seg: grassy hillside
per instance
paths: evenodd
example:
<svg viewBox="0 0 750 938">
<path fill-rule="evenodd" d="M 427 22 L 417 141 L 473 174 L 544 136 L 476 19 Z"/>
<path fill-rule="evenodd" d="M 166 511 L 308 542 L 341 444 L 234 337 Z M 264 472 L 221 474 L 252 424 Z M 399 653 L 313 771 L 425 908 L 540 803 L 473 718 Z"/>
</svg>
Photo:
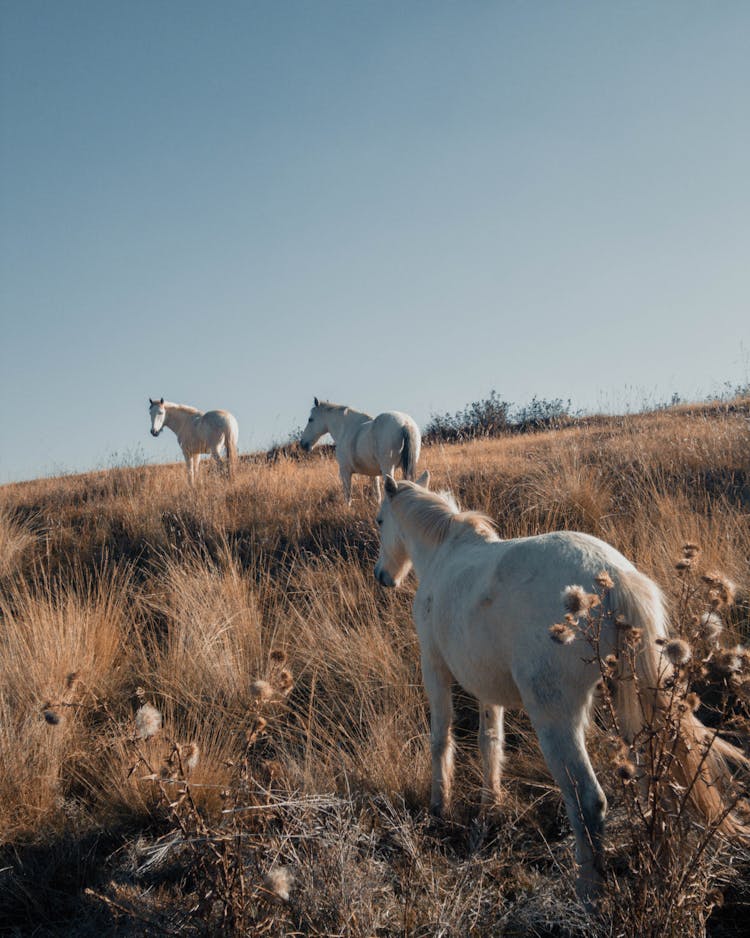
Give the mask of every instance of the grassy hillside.
<svg viewBox="0 0 750 938">
<path fill-rule="evenodd" d="M 315 455 L 304 460 L 244 461 L 232 484 L 205 469 L 197 491 L 187 489 L 183 464 L 124 469 L 3 486 L 0 501 L 0 932 L 46 934 L 493 935 L 504 934 L 733 934 L 747 902 L 748 851 L 684 824 L 670 856 L 651 851 L 658 833 L 635 827 L 603 724 L 592 727 L 591 752 L 610 803 L 607 843 L 610 881 L 600 921 L 587 919 L 576 905 L 572 884 L 572 840 L 558 790 L 551 782 L 524 717 L 509 717 L 505 802 L 492 817 L 479 820 L 474 703 L 459 695 L 457 801 L 452 818 L 439 824 L 428 817 L 429 725 L 410 610 L 414 582 L 397 594 L 377 587 L 372 576 L 377 540 L 369 491 L 356 479 L 353 509 L 343 505 L 335 462 Z M 490 513 L 505 538 L 564 528 L 588 531 L 611 542 L 658 582 L 669 596 L 676 628 L 683 633 L 711 607 L 710 585 L 700 575 L 717 572 L 736 585 L 734 604 L 722 604 L 719 647 L 706 635 L 696 652 L 703 718 L 737 736 L 744 729 L 749 669 L 742 647 L 750 635 L 750 432 L 747 401 L 732 407 L 686 409 L 578 424 L 561 430 L 424 449 L 421 465 L 431 469 L 434 487 L 451 487 L 463 505 Z M 687 542 L 700 545 L 700 558 L 676 570 Z"/>
</svg>

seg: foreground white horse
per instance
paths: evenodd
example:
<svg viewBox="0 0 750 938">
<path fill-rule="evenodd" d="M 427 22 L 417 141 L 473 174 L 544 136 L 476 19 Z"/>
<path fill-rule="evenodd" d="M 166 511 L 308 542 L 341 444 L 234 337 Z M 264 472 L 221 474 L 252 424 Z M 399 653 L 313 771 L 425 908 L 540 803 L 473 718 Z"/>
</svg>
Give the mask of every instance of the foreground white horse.
<svg viewBox="0 0 750 938">
<path fill-rule="evenodd" d="M 238 423 L 233 415 L 223 410 L 213 410 L 204 413 L 190 406 L 167 402 L 162 398 L 157 401 L 150 399 L 151 433 L 156 438 L 166 426 L 175 432 L 186 462 L 189 484 L 195 484 L 201 454 L 211 454 L 216 462 L 221 466 L 220 450 L 223 446 L 226 450 L 227 460 L 226 464 L 229 477 L 233 476 L 237 455 Z"/>
<path fill-rule="evenodd" d="M 562 592 L 574 584 L 593 594 L 597 578 L 605 570 L 614 584 L 602 600 L 609 615 L 601 617 L 600 654 L 617 653 L 619 630 L 612 614 L 618 611 L 631 626 L 642 629 L 643 640 L 636 658 L 638 681 L 617 681 L 616 703 L 622 732 L 630 741 L 641 728 L 645 717 L 664 703 L 664 691 L 657 689 L 667 666 L 653 640 L 668 635 L 660 589 L 610 545 L 584 533 L 561 532 L 501 542 L 489 518 L 474 512 L 460 512 L 451 496 L 427 491 L 428 473 L 415 484 L 385 477 L 385 496 L 378 515 L 381 545 L 374 575 L 383 586 L 398 586 L 413 564 L 419 583 L 413 609 L 420 644 L 423 676 L 431 713 L 432 783 L 431 805 L 440 814 L 450 799 L 453 764 L 451 683 L 454 679 L 478 699 L 480 712 L 479 742 L 484 772 L 483 802 L 499 799 L 503 748 L 503 708 L 523 706 L 531 718 L 550 772 L 562 791 L 575 838 L 579 869 L 578 893 L 586 903 L 594 898 L 600 878 L 605 797 L 592 769 L 584 739 L 595 686 L 602 676 L 598 662 L 592 660 L 592 646 L 581 634 L 567 646 L 551 640 L 550 627 L 563 617 Z M 682 717 L 681 730 L 689 744 L 675 747 L 676 778 L 691 787 L 690 798 L 707 819 L 718 823 L 726 812 L 715 780 L 728 775 L 726 757 L 747 765 L 742 752 L 709 732 L 690 712 Z M 720 826 L 729 834 L 740 830 L 728 815 Z"/>
<path fill-rule="evenodd" d="M 351 477 L 355 473 L 373 477 L 376 496 L 380 499 L 380 475 L 394 475 L 397 468 L 401 467 L 406 479 L 414 479 L 421 448 L 421 434 L 415 421 L 409 415 L 395 411 L 384 412 L 375 417 L 343 405 L 320 401 L 316 397 L 299 445 L 308 452 L 325 433 L 329 433 L 336 443 L 336 456 L 346 501 L 351 505 Z"/>
</svg>

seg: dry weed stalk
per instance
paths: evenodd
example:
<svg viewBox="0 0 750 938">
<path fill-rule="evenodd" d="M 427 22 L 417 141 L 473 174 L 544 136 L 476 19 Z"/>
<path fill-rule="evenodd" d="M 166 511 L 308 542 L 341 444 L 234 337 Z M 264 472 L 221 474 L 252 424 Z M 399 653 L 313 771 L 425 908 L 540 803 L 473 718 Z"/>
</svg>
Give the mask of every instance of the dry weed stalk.
<svg viewBox="0 0 750 938">
<path fill-rule="evenodd" d="M 660 641 L 662 657 L 655 688 L 640 687 L 636 660 L 645 638 L 612 610 L 606 600 L 612 582 L 604 570 L 598 579 L 597 594 L 586 595 L 578 586 L 566 590 L 567 620 L 550 628 L 552 639 L 565 642 L 580 634 L 585 637 L 601 670 L 596 707 L 605 733 L 610 770 L 620 794 L 617 810 L 623 812 L 626 823 L 616 825 L 628 838 L 625 864 L 611 870 L 601 912 L 613 929 L 648 935 L 704 935 L 706 922 L 718 900 L 717 883 L 732 881 L 732 857 L 748 851 L 748 806 L 737 774 L 750 766 L 742 752 L 725 743 L 720 732 L 745 741 L 750 735 L 750 656 L 744 648 L 723 649 L 715 642 L 719 629 L 706 630 L 707 615 L 715 617 L 732 603 L 733 591 L 725 578 L 716 574 L 696 576 L 699 549 L 688 543 L 676 565 L 679 593 L 676 615 L 678 637 Z M 634 682 L 641 702 L 642 730 L 626 741 L 619 722 L 616 698 L 621 682 Z M 601 651 L 602 626 L 615 617 L 620 637 L 618 654 L 604 656 Z M 697 740 L 694 725 L 685 723 L 698 709 L 708 725 Z M 708 794 L 699 802 L 714 806 L 710 816 L 700 816 L 693 805 L 700 790 Z M 711 772 L 712 753 L 727 770 L 723 776 Z M 695 608 L 701 603 L 711 611 L 696 615 Z M 716 674 L 725 676 L 717 686 Z M 701 686 L 701 697 L 692 689 Z M 654 706 L 643 703 L 654 698 Z"/>
</svg>

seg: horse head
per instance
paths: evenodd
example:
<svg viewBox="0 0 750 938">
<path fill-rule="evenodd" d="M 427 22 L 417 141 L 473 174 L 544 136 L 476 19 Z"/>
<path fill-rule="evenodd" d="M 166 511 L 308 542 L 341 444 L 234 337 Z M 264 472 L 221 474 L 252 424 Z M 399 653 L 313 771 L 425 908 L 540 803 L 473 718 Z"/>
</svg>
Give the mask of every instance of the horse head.
<svg viewBox="0 0 750 938">
<path fill-rule="evenodd" d="M 162 431 L 166 414 L 166 410 L 164 406 L 164 397 L 157 401 L 149 398 L 149 411 L 152 423 L 150 432 L 152 436 L 157 437 Z"/>
<path fill-rule="evenodd" d="M 316 396 L 313 404 L 307 424 L 300 439 L 300 446 L 305 452 L 310 451 L 317 441 L 328 431 L 328 427 L 325 407 L 320 402 Z"/>
<path fill-rule="evenodd" d="M 425 471 L 415 483 L 405 481 L 397 482 L 391 475 L 386 475 L 384 480 L 385 496 L 381 503 L 376 520 L 379 529 L 380 549 L 374 572 L 376 580 L 382 585 L 388 587 L 398 587 L 411 569 L 411 560 L 403 538 L 399 523 L 393 509 L 393 501 L 397 495 L 410 489 L 421 488 L 427 489 L 429 484 L 429 472 Z"/>
</svg>

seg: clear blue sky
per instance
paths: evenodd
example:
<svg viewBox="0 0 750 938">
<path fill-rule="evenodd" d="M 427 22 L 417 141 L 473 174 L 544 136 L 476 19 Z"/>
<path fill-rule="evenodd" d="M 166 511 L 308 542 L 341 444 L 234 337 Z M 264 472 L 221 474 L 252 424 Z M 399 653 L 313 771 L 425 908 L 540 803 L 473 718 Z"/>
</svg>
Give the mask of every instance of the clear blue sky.
<svg viewBox="0 0 750 938">
<path fill-rule="evenodd" d="M 239 420 L 241 450 L 263 448 L 305 421 L 314 394 L 372 411 L 402 408 L 423 424 L 434 411 L 454 410 L 492 390 L 521 405 L 533 396 L 571 398 L 575 407 L 615 409 L 678 393 L 696 397 L 747 379 L 750 321 L 750 5 L 746 2 L 452 2 L 401 0 L 191 2 L 166 0 L 0 0 L 0 482 L 107 465 L 113 454 L 143 453 L 161 462 L 180 457 L 174 436 L 149 437 L 148 396 L 234 411 Z"/>
</svg>

